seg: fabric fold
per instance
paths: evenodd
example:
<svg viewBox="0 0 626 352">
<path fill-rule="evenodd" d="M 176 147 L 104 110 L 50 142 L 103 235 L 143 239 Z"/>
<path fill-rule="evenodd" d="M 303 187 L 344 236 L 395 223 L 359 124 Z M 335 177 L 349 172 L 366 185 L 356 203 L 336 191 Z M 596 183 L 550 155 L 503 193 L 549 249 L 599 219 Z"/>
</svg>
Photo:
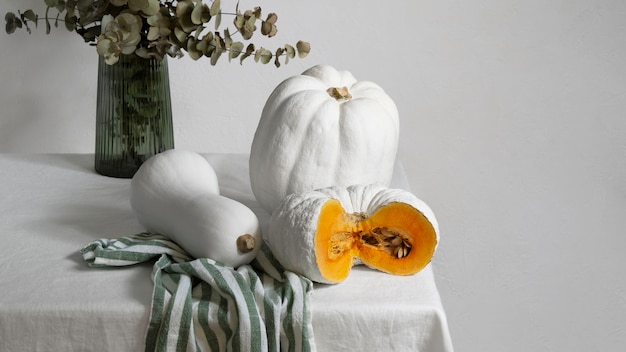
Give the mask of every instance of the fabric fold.
<svg viewBox="0 0 626 352">
<path fill-rule="evenodd" d="M 285 271 L 275 259 L 265 243 L 254 262 L 235 269 L 206 258 L 193 259 L 174 242 L 159 234 L 142 233 L 114 239 L 99 239 L 85 246 L 81 252 L 89 267 L 126 266 L 156 259 L 151 277 L 154 284 L 149 322 L 145 342 L 145 351 L 315 351 L 309 301 L 314 286 L 311 281 L 294 273 Z"/>
</svg>

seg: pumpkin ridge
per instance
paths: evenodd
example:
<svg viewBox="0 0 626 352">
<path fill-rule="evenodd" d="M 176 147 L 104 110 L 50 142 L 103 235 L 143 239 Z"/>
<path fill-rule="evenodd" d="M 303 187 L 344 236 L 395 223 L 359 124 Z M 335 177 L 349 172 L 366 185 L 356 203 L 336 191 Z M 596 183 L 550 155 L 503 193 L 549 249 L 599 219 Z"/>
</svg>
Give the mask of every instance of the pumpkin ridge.
<svg viewBox="0 0 626 352">
<path fill-rule="evenodd" d="M 277 176 L 261 180 L 251 177 L 252 189 L 256 197 L 262 199 L 273 199 L 273 209 L 281 200 L 275 193 L 288 195 L 293 192 L 287 185 L 287 180 L 299 180 L 293 175 L 299 171 L 289 166 L 295 164 L 302 157 L 292 151 L 301 149 L 305 139 L 293 137 L 304 133 L 310 127 L 302 122 L 306 119 L 301 117 L 296 119 L 286 119 L 285 116 L 293 116 L 295 112 L 300 111 L 302 106 L 319 106 L 329 100 L 318 91 L 313 89 L 308 89 L 295 92 L 286 96 L 277 106 L 273 106 L 265 111 L 255 134 L 251 151 L 250 161 L 253 163 L 249 169 L 254 177 L 254 170 L 258 168 L 265 170 L 259 174 L 275 175 Z M 270 187 L 258 187 L 256 182 L 270 182 L 274 185 Z M 276 137 L 270 138 L 260 133 L 264 131 L 271 131 Z M 274 169 L 289 170 L 286 174 L 276 175 Z M 259 154 L 268 149 L 275 152 Z M 289 141 L 289 148 L 284 147 L 285 141 Z M 278 126 L 276 130 L 269 128 L 273 125 Z M 298 104 L 294 106 L 294 99 Z M 261 206 L 267 207 L 266 203 Z M 272 188 L 276 192 L 271 192 Z"/>
<path fill-rule="evenodd" d="M 321 98 L 321 92 L 317 91 L 314 92 L 308 91 L 309 94 L 313 94 L 320 97 L 319 101 L 311 99 L 307 99 L 307 104 L 314 107 L 315 115 L 321 115 L 298 123 L 302 130 L 306 131 L 303 138 L 292 140 L 292 147 L 296 150 L 301 150 L 302 154 L 293 154 L 291 149 L 287 150 L 283 149 L 280 154 L 287 154 L 291 156 L 290 165 L 296 165 L 289 170 L 287 179 L 292 180 L 296 183 L 298 190 L 302 184 L 316 185 L 311 188 L 321 188 L 331 186 L 331 183 L 327 176 L 323 177 L 323 182 L 321 178 L 303 179 L 303 177 L 309 177 L 323 173 L 328 174 L 332 168 L 330 165 L 320 164 L 320 160 L 324 160 L 323 156 L 327 154 L 324 150 L 320 150 L 320 146 L 316 142 L 319 134 L 310 132 L 315 130 L 315 124 L 320 124 L 320 121 L 330 114 L 320 114 L 319 111 L 329 109 L 336 107 L 336 103 L 326 97 Z M 313 160 L 318 162 L 309 164 L 309 168 L 305 170 L 301 167 L 304 163 L 296 163 L 295 158 L 300 161 L 307 160 Z M 285 190 L 286 194 L 290 194 L 297 191 L 294 187 L 290 187 Z M 337 122 L 330 120 L 334 124 L 328 128 L 332 131 L 337 130 L 336 126 Z M 333 149 L 341 149 L 340 135 L 338 134 L 337 146 Z M 339 158 L 342 153 L 340 152 L 336 154 Z M 317 169 L 309 169 L 314 165 Z M 323 121 L 322 126 L 328 121 Z M 327 130 L 324 134 L 330 134 Z M 308 145 L 312 147 L 303 148 Z M 328 144 L 323 147 L 328 147 Z"/>
</svg>

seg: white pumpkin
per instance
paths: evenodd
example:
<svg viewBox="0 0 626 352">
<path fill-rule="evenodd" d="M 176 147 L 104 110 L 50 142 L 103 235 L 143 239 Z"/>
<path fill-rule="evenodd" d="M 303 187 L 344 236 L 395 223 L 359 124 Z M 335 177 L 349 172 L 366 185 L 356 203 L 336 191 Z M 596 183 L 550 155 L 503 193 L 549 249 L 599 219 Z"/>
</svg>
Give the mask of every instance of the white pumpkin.
<svg viewBox="0 0 626 352">
<path fill-rule="evenodd" d="M 250 156 L 250 176 L 253 193 L 261 205 L 271 213 L 288 194 L 332 186 L 347 186 L 355 184 L 377 184 L 389 186 L 398 147 L 399 127 L 398 111 L 392 99 L 375 83 L 356 80 L 350 72 L 337 70 L 327 64 L 311 67 L 300 75 L 288 78 L 277 86 L 266 102 L 254 136 Z"/>
<path fill-rule="evenodd" d="M 352 265 L 361 263 L 384 272 L 397 275 L 410 275 L 418 272 L 430 262 L 439 241 L 438 223 L 430 207 L 408 191 L 376 185 L 355 185 L 347 187 L 333 187 L 293 194 L 284 198 L 272 216 L 266 240 L 277 260 L 287 269 L 320 283 L 339 283 L 348 276 Z"/>
<path fill-rule="evenodd" d="M 209 258 L 232 267 L 237 267 L 252 261 L 260 249 L 263 241 L 259 221 L 255 214 L 245 205 L 232 199 L 219 195 L 218 181 L 214 170 L 205 158 L 196 153 L 174 149 L 156 155 L 144 162 L 131 181 L 131 193 L 130 202 L 138 220 L 149 232 L 165 235 L 182 247 L 187 253 L 196 258 Z"/>
</svg>

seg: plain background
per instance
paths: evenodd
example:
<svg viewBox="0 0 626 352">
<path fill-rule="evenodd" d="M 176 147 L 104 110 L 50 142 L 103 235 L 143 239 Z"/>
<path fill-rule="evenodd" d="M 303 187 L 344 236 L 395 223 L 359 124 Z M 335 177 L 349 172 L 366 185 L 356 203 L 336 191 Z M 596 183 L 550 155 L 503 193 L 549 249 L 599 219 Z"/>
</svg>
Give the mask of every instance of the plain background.
<svg viewBox="0 0 626 352">
<path fill-rule="evenodd" d="M 626 3 L 622 0 L 444 0 L 386 1 L 288 0 L 256 2 L 241 1 L 241 9 L 261 5 L 265 13 L 277 11 L 279 34 L 271 41 L 258 41 L 270 48 L 302 39 L 311 42 L 313 50 L 307 59 L 293 61 L 279 69 L 247 61 L 243 66 L 223 60 L 215 67 L 187 58 L 169 61 L 177 148 L 206 152 L 248 153 L 260 113 L 268 95 L 279 82 L 316 64 L 325 63 L 353 73 L 358 79 L 376 82 L 394 99 L 400 111 L 402 128 L 399 153 L 414 192 L 433 207 L 441 227 L 441 244 L 434 258 L 434 268 L 456 351 L 622 351 L 626 343 L 626 189 Z M 93 153 L 94 139 L 97 59 L 95 49 L 84 44 L 81 38 L 60 28 L 47 37 L 42 26 L 33 35 L 0 33 L 0 76 L 2 80 L 0 99 L 0 153 Z M 43 0 L 3 0 L 0 12 L 35 7 L 43 14 Z M 223 0 L 223 8 L 234 8 L 235 2 Z"/>
</svg>

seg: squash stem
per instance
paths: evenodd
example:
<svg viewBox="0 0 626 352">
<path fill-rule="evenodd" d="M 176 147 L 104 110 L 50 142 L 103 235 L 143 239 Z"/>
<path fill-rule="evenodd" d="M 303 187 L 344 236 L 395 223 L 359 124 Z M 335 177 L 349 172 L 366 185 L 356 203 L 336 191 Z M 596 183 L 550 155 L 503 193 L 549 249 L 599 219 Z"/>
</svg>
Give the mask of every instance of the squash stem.
<svg viewBox="0 0 626 352">
<path fill-rule="evenodd" d="M 245 234 L 238 237 L 236 243 L 237 241 L 237 247 L 240 252 L 245 253 L 251 252 L 251 251 L 255 248 L 256 244 L 255 238 L 251 235 L 249 234 Z"/>
<path fill-rule="evenodd" d="M 352 97 L 347 87 L 343 86 L 345 87 L 332 87 L 326 90 L 326 91 L 329 95 L 335 99 L 340 102 L 352 99 Z"/>
</svg>

